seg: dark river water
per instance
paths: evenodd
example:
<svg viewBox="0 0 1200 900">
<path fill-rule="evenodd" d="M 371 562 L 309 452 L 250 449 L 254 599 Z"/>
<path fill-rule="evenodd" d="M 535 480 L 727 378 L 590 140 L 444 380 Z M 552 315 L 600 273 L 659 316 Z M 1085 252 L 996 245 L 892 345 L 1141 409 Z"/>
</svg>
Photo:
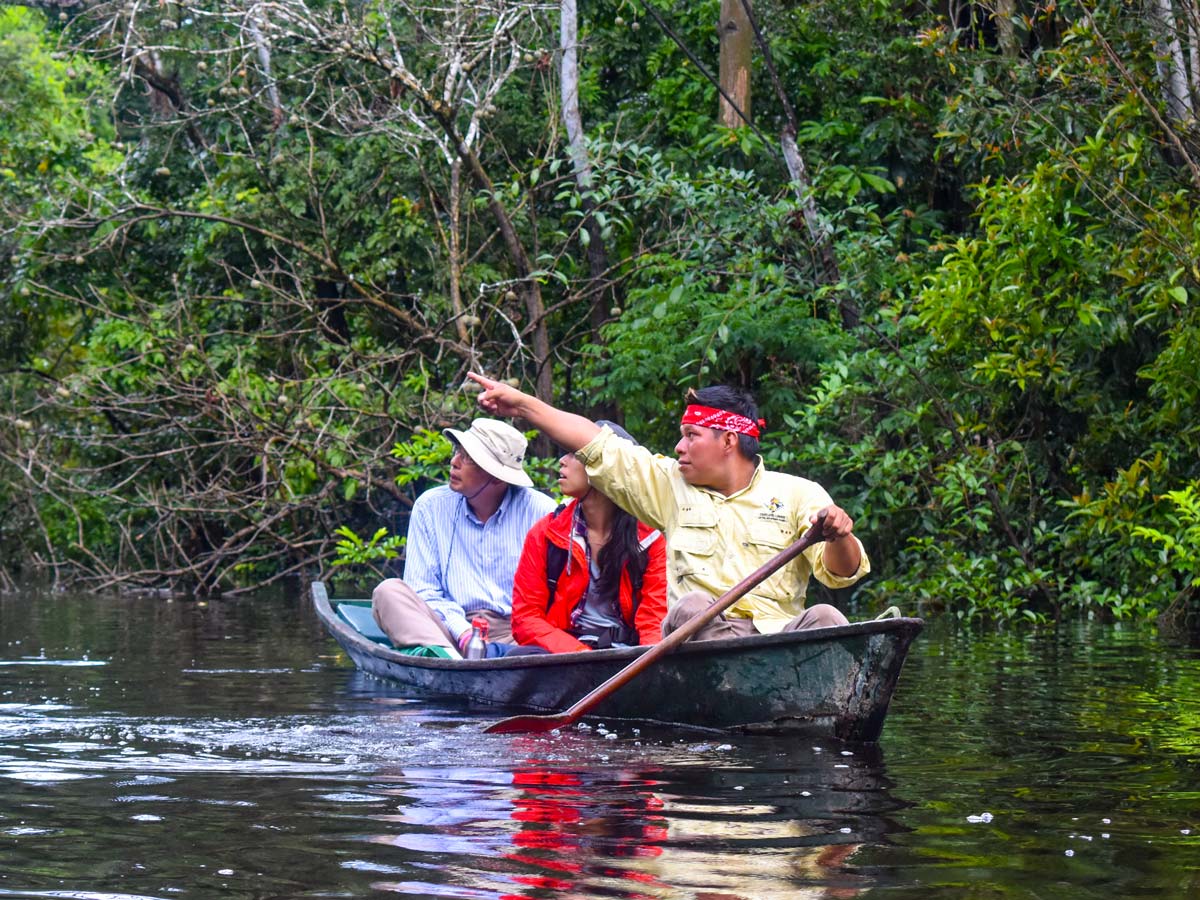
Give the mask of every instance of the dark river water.
<svg viewBox="0 0 1200 900">
<path fill-rule="evenodd" d="M 1200 652 L 1163 644 L 1150 629 L 1079 624 L 1043 632 L 966 634 L 934 621 L 913 647 L 880 745 L 868 747 L 786 738 L 724 736 L 600 723 L 538 737 L 482 735 L 497 711 L 445 701 L 415 700 L 355 672 L 299 599 L 274 597 L 195 603 L 23 593 L 0 596 L 0 898 L 330 898 L 399 895 L 434 898 L 659 898 L 1200 897 Z"/>
</svg>

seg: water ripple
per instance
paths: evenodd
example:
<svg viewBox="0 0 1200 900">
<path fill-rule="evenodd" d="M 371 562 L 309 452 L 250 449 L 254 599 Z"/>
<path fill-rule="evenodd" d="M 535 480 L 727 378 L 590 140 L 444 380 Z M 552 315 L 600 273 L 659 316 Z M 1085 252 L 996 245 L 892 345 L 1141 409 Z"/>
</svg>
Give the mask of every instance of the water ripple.
<svg viewBox="0 0 1200 900">
<path fill-rule="evenodd" d="M 44 666 L 55 667 L 98 667 L 108 665 L 107 661 L 83 659 L 47 659 L 39 657 L 35 658 L 24 658 L 16 660 L 0 660 L 0 667 Z"/>
</svg>

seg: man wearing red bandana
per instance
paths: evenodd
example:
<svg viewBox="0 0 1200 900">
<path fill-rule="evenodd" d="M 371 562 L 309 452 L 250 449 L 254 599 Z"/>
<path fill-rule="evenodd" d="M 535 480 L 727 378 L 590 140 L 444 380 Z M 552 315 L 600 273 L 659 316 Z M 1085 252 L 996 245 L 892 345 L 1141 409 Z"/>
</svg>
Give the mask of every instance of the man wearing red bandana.
<svg viewBox="0 0 1200 900">
<path fill-rule="evenodd" d="M 700 631 L 694 639 L 710 639 L 847 624 L 846 616 L 827 603 L 805 608 L 805 597 L 810 576 L 833 589 L 853 585 L 870 571 L 869 559 L 853 530 L 853 521 L 815 481 L 766 470 L 757 451 L 761 422 L 750 394 L 724 385 L 689 392 L 673 460 L 613 437 L 612 432 L 581 416 L 559 410 L 508 385 L 474 374 L 469 376 L 483 387 L 478 404 L 492 414 L 524 418 L 563 447 L 576 452 L 593 484 L 617 504 L 667 536 L 670 610 L 663 624 L 663 634 L 670 633 L 751 572 L 796 540 L 824 509 L 828 539 L 807 549 Z"/>
</svg>

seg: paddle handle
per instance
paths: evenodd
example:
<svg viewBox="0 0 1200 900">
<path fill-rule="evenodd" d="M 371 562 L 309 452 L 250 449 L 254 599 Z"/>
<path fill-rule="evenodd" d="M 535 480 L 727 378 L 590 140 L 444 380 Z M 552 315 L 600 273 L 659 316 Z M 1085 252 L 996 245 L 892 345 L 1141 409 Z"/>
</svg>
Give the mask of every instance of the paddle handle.
<svg viewBox="0 0 1200 900">
<path fill-rule="evenodd" d="M 690 638 L 755 587 L 789 562 L 810 546 L 825 540 L 825 511 L 821 510 L 817 519 L 801 537 L 735 585 L 707 608 L 690 619 L 624 668 L 587 694 L 560 716 L 566 723 L 576 720 L 601 701 Z"/>
</svg>

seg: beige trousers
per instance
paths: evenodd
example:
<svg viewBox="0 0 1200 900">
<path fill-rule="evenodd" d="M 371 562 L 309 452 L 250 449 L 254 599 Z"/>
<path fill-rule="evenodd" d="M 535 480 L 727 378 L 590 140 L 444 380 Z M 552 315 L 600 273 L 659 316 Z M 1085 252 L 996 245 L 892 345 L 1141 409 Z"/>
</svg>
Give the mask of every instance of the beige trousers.
<svg viewBox="0 0 1200 900">
<path fill-rule="evenodd" d="M 691 618 L 702 612 L 715 602 L 715 598 L 702 591 L 693 591 L 683 596 L 668 612 L 662 623 L 662 632 L 664 637 L 679 628 Z M 750 618 L 730 617 L 720 614 L 698 631 L 690 640 L 710 640 L 748 636 L 759 633 Z M 808 629 L 849 624 L 847 618 L 838 610 L 830 604 L 817 604 L 807 608 L 783 627 L 782 632 L 790 632 Z"/>
<path fill-rule="evenodd" d="M 442 646 L 457 650 L 455 636 L 450 633 L 441 617 L 401 579 L 393 578 L 381 582 L 375 589 L 372 596 L 372 611 L 376 622 L 396 647 L 423 646 Z M 466 614 L 468 619 L 480 616 L 489 622 L 488 642 L 512 642 L 510 618 L 486 610 Z"/>
</svg>

